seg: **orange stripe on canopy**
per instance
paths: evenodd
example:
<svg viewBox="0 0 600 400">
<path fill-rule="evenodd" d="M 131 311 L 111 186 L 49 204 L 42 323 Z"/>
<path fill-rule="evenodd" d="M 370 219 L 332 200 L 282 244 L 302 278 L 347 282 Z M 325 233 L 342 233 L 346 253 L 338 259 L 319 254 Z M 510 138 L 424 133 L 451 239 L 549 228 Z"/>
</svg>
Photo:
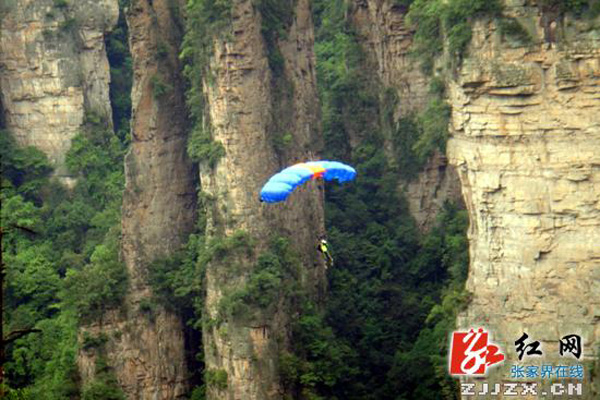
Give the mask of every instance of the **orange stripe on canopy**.
<svg viewBox="0 0 600 400">
<path fill-rule="evenodd" d="M 313 175 L 312 179 L 321 178 L 326 171 L 326 169 L 320 166 L 314 165 L 310 165 L 303 163 L 299 163 L 301 164 L 296 164 L 295 167 L 301 167 L 305 168 L 309 170 L 313 173 Z"/>
</svg>

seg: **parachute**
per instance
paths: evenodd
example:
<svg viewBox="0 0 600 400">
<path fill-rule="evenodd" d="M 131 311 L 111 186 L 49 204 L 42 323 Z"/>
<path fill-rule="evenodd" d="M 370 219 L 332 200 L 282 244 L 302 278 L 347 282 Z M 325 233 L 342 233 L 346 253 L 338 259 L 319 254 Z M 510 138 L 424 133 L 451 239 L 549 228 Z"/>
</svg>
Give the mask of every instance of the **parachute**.
<svg viewBox="0 0 600 400">
<path fill-rule="evenodd" d="M 341 183 L 355 179 L 356 173 L 354 168 L 340 162 L 323 160 L 324 161 L 310 161 L 293 165 L 272 176 L 263 187 L 260 193 L 261 201 L 272 203 L 284 201 L 294 190 L 298 186 L 311 179 L 322 178 L 326 181 L 336 180 Z"/>
</svg>

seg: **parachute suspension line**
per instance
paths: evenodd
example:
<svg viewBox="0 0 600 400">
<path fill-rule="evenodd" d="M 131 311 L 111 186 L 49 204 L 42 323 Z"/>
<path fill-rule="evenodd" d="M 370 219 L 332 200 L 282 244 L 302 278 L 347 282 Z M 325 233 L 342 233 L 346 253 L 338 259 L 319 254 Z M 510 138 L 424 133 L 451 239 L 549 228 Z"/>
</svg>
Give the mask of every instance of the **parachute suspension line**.
<svg viewBox="0 0 600 400">
<path fill-rule="evenodd" d="M 319 182 L 318 189 L 320 193 L 321 201 L 321 206 L 323 207 L 323 211 L 325 211 L 325 180 L 323 179 L 320 181 Z"/>
</svg>

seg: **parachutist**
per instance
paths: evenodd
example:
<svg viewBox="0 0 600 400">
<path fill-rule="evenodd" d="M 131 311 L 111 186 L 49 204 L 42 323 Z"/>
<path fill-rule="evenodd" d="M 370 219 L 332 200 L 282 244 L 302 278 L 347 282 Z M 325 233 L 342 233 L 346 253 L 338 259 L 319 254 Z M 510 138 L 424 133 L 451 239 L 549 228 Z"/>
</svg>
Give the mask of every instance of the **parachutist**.
<svg viewBox="0 0 600 400">
<path fill-rule="evenodd" d="M 328 243 L 324 236 L 322 236 L 319 243 L 317 247 L 318 251 L 322 253 L 326 263 L 326 269 L 334 264 L 333 263 L 333 259 L 329 251 Z"/>
</svg>

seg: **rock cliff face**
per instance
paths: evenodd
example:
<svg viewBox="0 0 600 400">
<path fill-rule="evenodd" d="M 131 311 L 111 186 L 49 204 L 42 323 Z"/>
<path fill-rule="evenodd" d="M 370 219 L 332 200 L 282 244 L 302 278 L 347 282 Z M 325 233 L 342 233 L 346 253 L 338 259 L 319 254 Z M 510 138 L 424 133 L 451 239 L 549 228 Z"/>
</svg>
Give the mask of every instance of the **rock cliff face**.
<svg viewBox="0 0 600 400">
<path fill-rule="evenodd" d="M 131 4 L 127 17 L 130 33 L 130 44 L 133 61 L 134 79 L 132 93 L 132 146 L 125 159 L 126 186 L 124 195 L 122 224 L 123 240 L 122 254 L 129 274 L 129 290 L 122 310 L 102 317 L 99 323 L 85 328 L 88 334 L 94 335 L 103 332 L 113 339 L 106 346 L 107 357 L 127 397 L 131 399 L 173 399 L 182 397 L 187 392 L 189 375 L 186 364 L 182 322 L 177 315 L 157 305 L 150 315 L 142 309 L 142 302 L 151 300 L 151 290 L 147 281 L 147 266 L 153 259 L 170 254 L 185 242 L 196 221 L 196 173 L 186 155 L 186 143 L 189 127 L 184 98 L 184 86 L 180 71 L 178 54 L 182 33 L 179 28 L 179 12 L 184 6 L 165 0 L 134 0 Z M 94 355 L 82 350 L 79 359 L 80 370 L 84 380 L 89 380 L 94 374 Z M 158 90 L 157 85 L 169 85 Z"/>
<path fill-rule="evenodd" d="M 408 28 L 405 18 L 407 8 L 395 5 L 393 1 L 369 0 L 355 0 L 353 4 L 352 23 L 359 31 L 363 46 L 369 57 L 373 58 L 377 67 L 377 74 L 383 86 L 395 89 L 400 99 L 396 115 L 404 116 L 422 109 L 426 101 L 428 78 L 421 73 L 417 62 L 409 55 L 410 47 L 412 43 L 412 31 Z"/>
<path fill-rule="evenodd" d="M 532 340 L 541 341 L 544 364 L 574 364 L 576 359 L 559 357 L 558 340 L 569 333 L 582 336 L 584 348 L 583 364 L 592 359 L 600 340 L 600 152 L 600 42 L 593 23 L 569 18 L 557 19 L 553 25 L 554 35 L 546 35 L 544 17 L 536 7 L 526 7 L 523 2 L 509 2 L 507 14 L 517 18 L 535 36 L 532 44 L 524 46 L 502 37 L 492 24 L 480 23 L 476 25 L 468 57 L 451 83 L 450 100 L 452 104 L 452 137 L 448 146 L 449 159 L 459 173 L 471 223 L 469 234 L 471 262 L 467 287 L 473 294 L 473 300 L 459 321 L 461 327 L 488 327 L 511 361 L 496 373 L 499 380 L 510 378 L 509 364 L 539 365 L 538 359 L 525 359 L 519 364 L 514 343 L 525 331 Z M 587 386 L 584 398 L 597 398 Z M 586 381 L 592 371 L 586 369 Z"/>
<path fill-rule="evenodd" d="M 409 29 L 405 20 L 407 7 L 397 5 L 392 1 L 370 0 L 355 0 L 353 5 L 352 22 L 359 32 L 363 48 L 372 64 L 376 66 L 377 76 L 384 92 L 384 88 L 393 90 L 399 100 L 393 111 L 394 122 L 424 110 L 427 100 L 429 78 L 421 73 L 418 62 L 410 54 L 413 32 Z M 446 200 L 460 201 L 460 183 L 454 168 L 448 164 L 446 157 L 440 154 L 435 154 L 428 161 L 420 174 L 413 180 L 400 183 L 408 202 L 411 213 L 421 230 L 426 230 L 435 222 L 435 218 Z"/>
<path fill-rule="evenodd" d="M 78 131 L 84 120 L 86 113 L 94 113 L 111 124 L 112 118 L 108 86 L 110 78 L 103 37 L 116 23 L 118 16 L 118 0 L 89 0 L 59 3 L 48 0 L 21 0 L 6 3 L 0 29 L 0 85 L 6 126 L 21 145 L 33 145 L 44 151 L 55 166 L 57 176 L 68 176 L 64 163 L 64 157 L 70 146 L 71 139 Z"/>
<path fill-rule="evenodd" d="M 232 33 L 230 41 L 217 41 L 210 69 L 215 84 L 206 84 L 207 105 L 214 139 L 222 143 L 225 149 L 225 156 L 212 168 L 205 167 L 201 171 L 202 188 L 209 198 L 208 217 L 208 236 L 228 236 L 237 230 L 243 230 L 256 240 L 254 256 L 230 262 L 213 263 L 207 268 L 205 319 L 214 323 L 204 325 L 203 336 L 207 376 L 226 373 L 227 385 L 208 382 L 208 399 L 281 399 L 284 393 L 280 383 L 277 363 L 279 352 L 286 348 L 289 316 L 283 308 L 287 300 L 281 297 L 276 310 L 268 314 L 255 305 L 249 303 L 246 316 L 221 316 L 219 309 L 224 297 L 244 286 L 255 267 L 256 255 L 266 248 L 272 235 L 291 238 L 291 246 L 300 255 L 302 275 L 300 284 L 314 293 L 324 279 L 324 266 L 316 250 L 316 241 L 323 228 L 322 191 L 312 182 L 293 194 L 284 204 L 259 203 L 259 191 L 270 175 L 293 162 L 310 159 L 319 133 L 312 23 L 308 0 L 298 0 L 285 38 L 277 41 L 274 48 L 268 48 L 261 30 L 262 22 L 260 13 L 250 0 L 235 0 L 232 9 Z M 279 52 L 284 62 L 276 72 L 269 64 L 269 52 Z M 287 134 L 290 145 L 276 146 L 277 140 Z M 249 322 L 246 317 L 250 314 L 260 315 Z"/>
</svg>

